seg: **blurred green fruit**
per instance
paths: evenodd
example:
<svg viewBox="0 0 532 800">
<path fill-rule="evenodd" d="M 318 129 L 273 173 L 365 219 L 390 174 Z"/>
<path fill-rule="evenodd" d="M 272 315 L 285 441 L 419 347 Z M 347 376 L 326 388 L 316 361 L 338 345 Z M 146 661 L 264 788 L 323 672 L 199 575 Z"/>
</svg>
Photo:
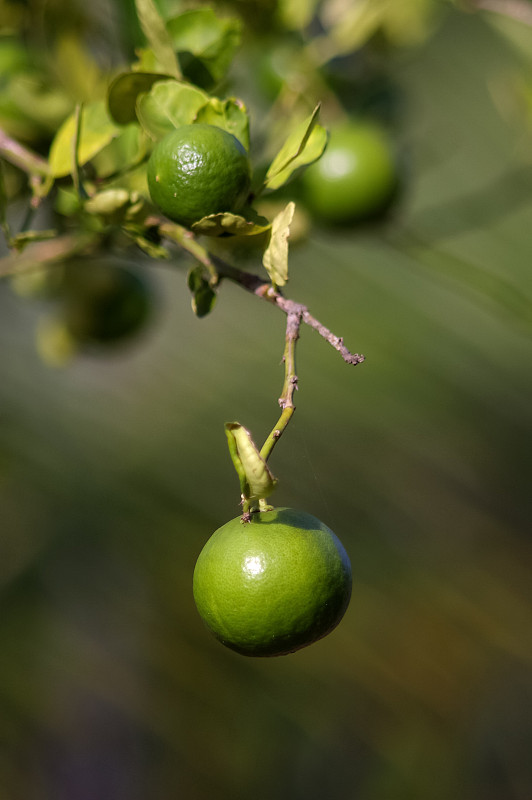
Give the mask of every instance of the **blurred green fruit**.
<svg viewBox="0 0 532 800">
<path fill-rule="evenodd" d="M 378 124 L 368 121 L 351 121 L 332 130 L 327 148 L 321 159 L 310 166 L 302 176 L 303 197 L 310 211 L 320 220 L 334 224 L 346 224 L 376 216 L 388 209 L 396 194 L 398 186 L 398 171 L 393 145 L 387 134 Z"/>
<path fill-rule="evenodd" d="M 93 260 L 70 266 L 66 271 L 62 302 L 62 318 L 67 331 L 79 344 L 109 344 L 121 342 L 130 338 L 141 331 L 148 317 L 151 307 L 151 296 L 146 284 L 138 275 L 125 267 L 110 263 Z"/>
</svg>

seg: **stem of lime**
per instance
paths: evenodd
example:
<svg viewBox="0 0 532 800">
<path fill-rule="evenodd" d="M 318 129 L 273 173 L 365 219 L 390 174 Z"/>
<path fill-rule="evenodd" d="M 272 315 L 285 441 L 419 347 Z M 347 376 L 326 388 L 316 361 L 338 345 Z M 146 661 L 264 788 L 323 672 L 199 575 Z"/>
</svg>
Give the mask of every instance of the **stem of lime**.
<svg viewBox="0 0 532 800">
<path fill-rule="evenodd" d="M 304 308 L 294 303 L 294 308 L 288 312 L 287 317 L 285 345 L 283 357 L 285 368 L 285 375 L 283 387 L 279 402 L 282 412 L 276 424 L 267 438 L 260 452 L 266 462 L 291 419 L 295 410 L 293 399 L 294 393 L 297 389 L 296 359 L 295 358 L 296 344 L 299 337 L 299 332 Z"/>
</svg>

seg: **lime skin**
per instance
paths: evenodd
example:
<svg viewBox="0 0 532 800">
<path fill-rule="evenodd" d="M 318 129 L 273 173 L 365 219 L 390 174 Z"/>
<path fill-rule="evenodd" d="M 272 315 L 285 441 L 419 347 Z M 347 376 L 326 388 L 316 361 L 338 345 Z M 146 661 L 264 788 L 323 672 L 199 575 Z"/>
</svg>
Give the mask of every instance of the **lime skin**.
<svg viewBox="0 0 532 800">
<path fill-rule="evenodd" d="M 250 165 L 246 150 L 237 138 L 230 133 L 218 127 L 200 123 L 196 123 L 177 128 L 156 144 L 148 161 L 147 174 L 148 185 L 152 201 L 169 218 L 187 227 L 207 215 L 238 210 L 247 198 L 250 185 Z"/>
<path fill-rule="evenodd" d="M 240 518 L 235 518 L 217 530 L 207 542 L 197 560 L 193 581 L 194 598 L 200 615 L 210 631 L 223 644 L 241 654 L 249 656 L 276 656 L 291 653 L 320 639 L 333 630 L 343 617 L 350 600 L 352 579 L 350 562 L 343 545 L 329 528 L 312 515 L 289 508 L 280 508 L 253 514 L 249 523 L 243 523 Z"/>
<path fill-rule="evenodd" d="M 307 169 L 302 177 L 302 187 L 305 203 L 314 216 L 326 223 L 344 225 L 378 216 L 387 210 L 396 196 L 398 185 L 398 170 L 393 146 L 385 130 L 373 121 L 350 121 L 331 131 L 327 149 L 321 158 Z"/>
</svg>

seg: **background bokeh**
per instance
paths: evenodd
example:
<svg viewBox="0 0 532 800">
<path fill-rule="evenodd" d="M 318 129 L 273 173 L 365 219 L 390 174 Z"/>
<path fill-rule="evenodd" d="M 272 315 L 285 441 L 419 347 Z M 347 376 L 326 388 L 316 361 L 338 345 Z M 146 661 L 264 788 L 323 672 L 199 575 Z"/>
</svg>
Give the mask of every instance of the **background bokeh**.
<svg viewBox="0 0 532 800">
<path fill-rule="evenodd" d="M 354 596 L 343 623 L 331 636 L 294 655 L 277 659 L 245 659 L 224 648 L 208 635 L 192 604 L 191 579 L 196 556 L 212 531 L 239 512 L 237 481 L 227 453 L 223 422 L 237 419 L 262 440 L 275 421 L 282 378 L 283 314 L 227 283 L 212 315 L 200 321 L 191 313 L 185 261 L 161 265 L 139 257 L 139 268 L 150 274 L 157 310 L 142 341 L 109 354 L 80 356 L 62 370 L 48 367 L 38 355 L 34 335 L 42 309 L 15 294 L 7 281 L 0 286 L 0 795 L 7 800 L 117 800 L 321 798 L 360 800 L 526 800 L 532 796 L 531 428 L 532 424 L 532 134 L 511 101 L 512 76 L 527 77 L 528 64 L 485 17 L 449 10 L 431 34 L 413 48 L 390 52 L 387 66 L 401 97 L 398 137 L 405 165 L 405 187 L 398 207 L 387 221 L 351 230 L 312 228 L 307 240 L 292 248 L 288 292 L 368 359 L 354 370 L 308 328 L 299 342 L 297 412 L 271 463 L 281 483 L 274 502 L 312 512 L 336 531 L 352 558 Z M 105 19 L 105 3 L 94 6 Z"/>
</svg>

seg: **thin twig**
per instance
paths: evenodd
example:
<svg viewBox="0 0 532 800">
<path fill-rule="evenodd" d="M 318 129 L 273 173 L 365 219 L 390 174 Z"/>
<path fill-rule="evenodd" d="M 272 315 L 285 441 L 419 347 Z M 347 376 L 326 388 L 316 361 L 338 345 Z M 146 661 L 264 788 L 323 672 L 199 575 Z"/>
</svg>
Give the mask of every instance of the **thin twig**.
<svg viewBox="0 0 532 800">
<path fill-rule="evenodd" d="M 0 156 L 14 165 L 31 175 L 37 175 L 44 178 L 49 176 L 50 172 L 48 162 L 9 136 L 4 131 L 0 129 Z"/>
<path fill-rule="evenodd" d="M 344 344 L 342 337 L 338 337 L 323 325 L 305 309 L 302 316 L 302 320 L 308 325 L 318 332 L 332 347 L 338 351 L 346 363 L 356 365 L 363 362 L 365 358 L 363 355 L 350 352 Z"/>
<path fill-rule="evenodd" d="M 283 359 L 285 367 L 285 375 L 283 387 L 279 402 L 282 411 L 278 420 L 266 440 L 260 452 L 262 457 L 267 461 L 275 445 L 282 435 L 292 417 L 295 410 L 293 399 L 294 393 L 298 387 L 295 356 L 296 352 L 296 344 L 299 337 L 299 332 L 302 319 L 302 306 L 297 306 L 288 312 L 287 317 L 285 344 Z"/>
<path fill-rule="evenodd" d="M 273 287 L 271 283 L 252 273 L 247 272 L 229 264 L 217 256 L 208 252 L 197 240 L 191 232 L 178 225 L 163 223 L 159 225 L 159 233 L 175 242 L 206 267 L 211 277 L 211 285 L 215 285 L 224 278 L 232 281 L 258 297 L 275 305 L 288 315 L 292 314 L 299 315 L 301 321 L 318 332 L 332 347 L 338 351 L 346 363 L 354 365 L 361 363 L 366 359 L 363 355 L 351 353 L 344 344 L 342 338 L 335 335 L 312 315 L 306 306 L 284 297 L 279 290 Z"/>
<path fill-rule="evenodd" d="M 85 233 L 81 235 L 67 234 L 46 241 L 29 244 L 22 253 L 12 253 L 0 259 L 0 277 L 16 275 L 28 271 L 61 262 L 74 255 L 82 254 L 93 247 L 97 240 L 97 235 L 90 233 Z"/>
</svg>

